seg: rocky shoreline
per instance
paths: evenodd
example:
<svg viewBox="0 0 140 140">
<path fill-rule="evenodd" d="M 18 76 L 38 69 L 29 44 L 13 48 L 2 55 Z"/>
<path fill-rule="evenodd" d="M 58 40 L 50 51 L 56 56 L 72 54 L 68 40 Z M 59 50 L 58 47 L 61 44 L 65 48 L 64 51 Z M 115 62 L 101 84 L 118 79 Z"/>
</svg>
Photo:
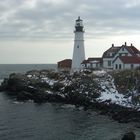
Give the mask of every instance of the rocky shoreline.
<svg viewBox="0 0 140 140">
<path fill-rule="evenodd" d="M 37 103 L 52 102 L 60 102 L 68 104 L 73 104 L 78 107 L 79 106 L 83 106 L 85 110 L 88 109 L 92 109 L 103 115 L 107 115 L 113 119 L 121 123 L 136 122 L 140 122 L 139 100 L 137 98 L 137 104 L 133 101 L 134 95 L 132 97 L 132 90 L 127 88 L 127 94 L 118 93 L 122 91 L 125 93 L 123 84 L 119 89 L 118 80 L 115 76 L 121 74 L 119 73 L 115 74 L 111 74 L 107 72 L 103 71 L 93 71 L 87 70 L 76 73 L 60 72 L 45 70 L 38 71 L 33 69 L 33 71 L 29 71 L 24 74 L 16 73 L 11 74 L 8 79 L 4 79 L 1 85 L 0 90 L 3 91 L 8 91 L 6 92 L 9 96 L 13 96 L 19 101 L 32 100 Z M 139 97 L 138 94 L 134 97 Z M 127 77 L 128 79 L 128 74 Z"/>
</svg>

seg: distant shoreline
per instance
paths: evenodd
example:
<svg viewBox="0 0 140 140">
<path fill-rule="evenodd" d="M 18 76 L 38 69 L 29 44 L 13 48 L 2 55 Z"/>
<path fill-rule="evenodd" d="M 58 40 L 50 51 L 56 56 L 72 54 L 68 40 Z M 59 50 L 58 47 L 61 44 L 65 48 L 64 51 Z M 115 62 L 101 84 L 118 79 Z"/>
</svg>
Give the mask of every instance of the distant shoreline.
<svg viewBox="0 0 140 140">
<path fill-rule="evenodd" d="M 18 64 L 14 63 L 10 64 L 6 63 L 8 64 L 0 64 L 1 65 L 58 65 L 55 63 L 22 63 L 24 64 L 16 63 Z"/>
</svg>

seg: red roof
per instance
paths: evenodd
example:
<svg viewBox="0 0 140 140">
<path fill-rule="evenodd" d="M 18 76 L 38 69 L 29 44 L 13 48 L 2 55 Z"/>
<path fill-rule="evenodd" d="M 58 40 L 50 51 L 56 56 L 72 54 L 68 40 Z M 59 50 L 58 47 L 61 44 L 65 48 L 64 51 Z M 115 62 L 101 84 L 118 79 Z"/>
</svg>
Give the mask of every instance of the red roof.
<svg viewBox="0 0 140 140">
<path fill-rule="evenodd" d="M 127 63 L 128 65 L 128 63 L 133 64 L 140 64 L 140 57 L 136 56 L 122 56 L 118 58 L 120 58 L 120 59 L 123 63 Z"/>
<path fill-rule="evenodd" d="M 63 60 L 58 62 L 57 65 L 58 63 L 58 68 L 71 68 L 72 62 L 72 60 L 70 59 L 65 59 Z"/>
<path fill-rule="evenodd" d="M 126 49 L 133 55 L 135 55 L 139 53 L 139 50 L 133 46 L 125 46 Z"/>
<path fill-rule="evenodd" d="M 105 58 L 110 58 L 114 57 L 115 54 L 119 51 L 121 47 L 119 46 L 112 46 L 112 47 L 108 49 L 108 50 L 104 52 L 102 57 Z M 112 56 L 108 55 L 111 53 L 112 53 Z"/>
<path fill-rule="evenodd" d="M 98 57 L 93 58 L 95 57 L 91 58 L 89 58 L 86 60 L 91 61 L 97 61 L 102 62 L 102 58 Z"/>
<path fill-rule="evenodd" d="M 136 48 L 131 44 L 131 46 L 127 46 L 127 44 L 120 46 L 114 46 L 114 45 L 106 51 L 103 53 L 103 58 L 113 58 L 116 54 L 121 48 L 126 48 L 131 55 L 136 56 L 138 54 L 140 54 L 139 50 Z M 110 54 L 110 53 L 112 53 L 111 57 Z"/>
</svg>

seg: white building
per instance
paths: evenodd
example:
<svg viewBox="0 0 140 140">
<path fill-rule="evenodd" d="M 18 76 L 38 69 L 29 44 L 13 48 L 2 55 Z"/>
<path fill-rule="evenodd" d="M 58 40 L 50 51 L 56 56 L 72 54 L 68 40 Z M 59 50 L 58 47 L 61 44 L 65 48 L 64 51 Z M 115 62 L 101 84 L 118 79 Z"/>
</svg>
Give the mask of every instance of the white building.
<svg viewBox="0 0 140 140">
<path fill-rule="evenodd" d="M 84 41 L 84 29 L 83 22 L 80 18 L 79 16 L 77 20 L 76 19 L 75 28 L 75 32 L 74 30 L 75 35 L 74 46 L 73 53 L 72 66 L 72 70 L 78 70 L 82 68 L 81 65 L 81 64 L 83 61 L 84 59 L 85 61 L 85 56 Z"/>
<path fill-rule="evenodd" d="M 113 46 L 106 51 L 104 53 L 102 57 L 103 59 L 103 68 L 106 69 L 126 69 L 137 68 L 135 67 L 139 66 L 140 62 L 139 63 L 140 54 L 139 50 L 132 45 L 132 44 L 129 46 L 128 47 L 125 41 L 125 44 L 121 46 L 114 46 L 114 44 L 111 45 Z"/>
<path fill-rule="evenodd" d="M 96 69 L 101 69 L 102 67 L 102 58 L 88 58 L 88 59 L 83 61 L 81 64 L 83 68 Z"/>
<path fill-rule="evenodd" d="M 103 54 L 102 58 L 89 58 L 81 63 L 81 65 L 83 68 L 96 69 L 106 69 L 119 70 L 130 69 L 134 69 L 139 67 L 140 69 L 140 51 L 131 44 L 129 47 L 125 41 L 125 44 L 121 46 L 114 46 L 114 44 L 112 44 L 112 48 L 111 46 L 107 51 L 106 50 Z"/>
<path fill-rule="evenodd" d="M 119 70 L 124 69 L 122 70 L 127 69 L 133 69 L 140 68 L 140 57 L 136 56 L 119 56 L 121 57 L 117 57 L 115 61 L 113 63 L 113 69 L 115 70 Z"/>
</svg>

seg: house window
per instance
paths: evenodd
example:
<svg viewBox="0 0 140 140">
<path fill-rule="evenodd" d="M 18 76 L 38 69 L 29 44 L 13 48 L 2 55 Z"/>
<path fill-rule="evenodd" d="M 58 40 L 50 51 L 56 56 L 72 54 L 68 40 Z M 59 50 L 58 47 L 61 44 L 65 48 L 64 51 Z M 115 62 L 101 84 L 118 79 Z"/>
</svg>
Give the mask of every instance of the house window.
<svg viewBox="0 0 140 140">
<path fill-rule="evenodd" d="M 79 46 L 76 47 L 79 48 Z"/>
<path fill-rule="evenodd" d="M 90 68 L 94 67 L 93 66 L 92 62 L 91 64 L 90 62 Z"/>
<path fill-rule="evenodd" d="M 124 48 L 122 48 L 122 51 L 124 51 Z"/>
<path fill-rule="evenodd" d="M 121 52 L 120 54 L 119 52 L 119 56 L 122 56 Z"/>
<path fill-rule="evenodd" d="M 118 64 L 116 64 L 115 67 L 115 69 L 118 69 Z"/>
<path fill-rule="evenodd" d="M 96 68 L 98 68 L 98 63 L 96 63 Z"/>
<path fill-rule="evenodd" d="M 126 53 L 125 56 L 128 56 L 128 53 Z"/>
<path fill-rule="evenodd" d="M 110 56 L 110 53 L 107 53 L 107 56 Z"/>
<path fill-rule="evenodd" d="M 131 63 L 131 69 L 135 68 L 134 67 L 133 63 L 132 65 Z"/>
<path fill-rule="evenodd" d="M 108 61 L 108 66 L 111 66 L 111 60 Z"/>
<path fill-rule="evenodd" d="M 119 69 L 121 69 L 121 64 L 119 64 Z"/>
</svg>

